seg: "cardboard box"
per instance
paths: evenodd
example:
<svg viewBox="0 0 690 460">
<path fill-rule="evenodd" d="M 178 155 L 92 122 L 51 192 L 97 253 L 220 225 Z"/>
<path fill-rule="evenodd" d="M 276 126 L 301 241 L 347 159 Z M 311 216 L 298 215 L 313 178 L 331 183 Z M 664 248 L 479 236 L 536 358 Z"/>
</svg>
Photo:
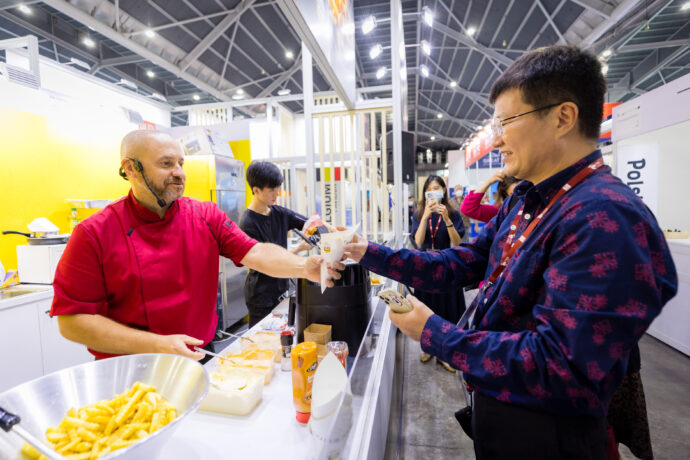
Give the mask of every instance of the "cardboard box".
<svg viewBox="0 0 690 460">
<path fill-rule="evenodd" d="M 311 341 L 325 346 L 327 343 L 331 341 L 331 325 L 327 325 L 315 323 L 311 323 L 308 327 L 304 329 L 304 341 L 306 342 Z"/>
</svg>

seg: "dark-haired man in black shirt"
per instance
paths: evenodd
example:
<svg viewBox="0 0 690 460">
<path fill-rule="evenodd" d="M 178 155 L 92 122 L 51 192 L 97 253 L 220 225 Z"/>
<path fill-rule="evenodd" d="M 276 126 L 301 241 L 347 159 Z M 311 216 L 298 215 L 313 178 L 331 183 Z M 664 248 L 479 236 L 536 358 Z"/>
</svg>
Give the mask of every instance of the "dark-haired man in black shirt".
<svg viewBox="0 0 690 460">
<path fill-rule="evenodd" d="M 275 204 L 283 181 L 283 177 L 278 167 L 272 163 L 264 161 L 253 161 L 247 169 L 246 173 L 247 181 L 251 188 L 253 197 L 248 209 L 243 213 L 240 222 L 241 229 L 248 235 L 260 242 L 269 242 L 287 248 L 287 233 L 294 228 L 302 229 L 307 217 Z M 244 289 L 245 300 L 249 311 L 249 327 L 252 327 L 272 311 L 279 302 L 281 296 L 288 288 L 288 280 L 275 278 L 253 270 L 249 270 Z M 310 248 L 305 242 L 291 251 L 295 253 Z"/>
</svg>

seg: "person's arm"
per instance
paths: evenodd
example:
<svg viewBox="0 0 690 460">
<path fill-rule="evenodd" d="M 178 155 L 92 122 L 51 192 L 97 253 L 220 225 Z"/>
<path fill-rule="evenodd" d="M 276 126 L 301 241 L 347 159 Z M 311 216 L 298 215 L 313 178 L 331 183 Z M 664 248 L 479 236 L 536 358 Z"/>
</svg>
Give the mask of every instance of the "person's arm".
<svg viewBox="0 0 690 460">
<path fill-rule="evenodd" d="M 323 262 L 323 256 L 301 257 L 291 253 L 285 249 L 278 245 L 270 243 L 256 243 L 246 254 L 241 260 L 241 264 L 260 272 L 276 278 L 304 278 L 319 283 L 320 281 L 320 267 Z M 339 262 L 335 264 L 335 269 L 329 268 L 328 271 L 331 279 L 338 279 L 342 276 L 336 269 L 341 270 L 345 267 Z M 333 287 L 333 282 L 329 279 L 327 282 L 327 287 Z"/>
<path fill-rule="evenodd" d="M 427 223 L 432 211 L 433 206 L 431 201 L 427 200 L 424 212 L 419 222 L 418 228 L 414 235 L 415 243 L 420 249 L 424 243 L 426 235 L 426 231 Z"/>
<path fill-rule="evenodd" d="M 110 354 L 161 353 L 179 354 L 197 360 L 203 358 L 204 354 L 190 350 L 188 346 L 201 346 L 204 341 L 182 334 L 162 335 L 129 327 L 106 317 L 96 314 L 75 314 L 71 315 L 59 315 L 58 320 L 60 332 L 67 339 L 84 345 L 93 350 Z"/>
<path fill-rule="evenodd" d="M 490 248 L 496 232 L 497 219 L 485 226 L 473 245 L 464 244 L 440 251 L 426 252 L 402 249 L 396 251 L 385 246 L 370 242 L 357 235 L 345 248 L 346 255 L 356 261 L 369 270 L 420 290 L 435 293 L 450 290 L 458 286 L 464 286 L 480 281 L 486 269 Z"/>
<path fill-rule="evenodd" d="M 677 278 L 671 257 L 656 225 L 652 228 L 653 217 L 628 205 L 614 206 L 594 200 L 577 204 L 583 207 L 570 214 L 569 222 L 562 225 L 554 242 L 548 269 L 544 271 L 545 302 L 533 306 L 534 328 L 515 333 L 461 329 L 437 316 L 413 297 L 414 314 L 390 314 L 391 320 L 410 337 L 421 342 L 422 349 L 436 356 L 462 371 L 468 383 L 495 397 L 509 389 L 509 401 L 518 404 L 537 405 L 542 398 L 587 409 L 604 411 L 599 394 L 610 395 L 615 390 L 608 382 L 622 379 L 628 354 L 663 306 L 677 291 Z"/>
<path fill-rule="evenodd" d="M 485 205 L 481 204 L 484 194 L 473 191 L 464 199 L 460 209 L 463 215 L 481 222 L 489 222 L 498 212 L 498 208 L 492 205 Z"/>
<path fill-rule="evenodd" d="M 436 207 L 436 211 L 441 215 L 445 225 L 451 242 L 451 246 L 456 246 L 460 244 L 461 240 L 461 236 L 458 232 L 452 220 L 449 215 L 448 210 L 446 206 L 442 204 L 438 204 Z"/>
<path fill-rule="evenodd" d="M 108 311 L 106 285 L 101 264 L 100 244 L 88 225 L 83 224 L 76 227 L 58 264 L 53 285 L 54 293 L 50 316 L 57 316 L 60 333 L 67 339 L 84 345 L 93 350 L 104 353 L 117 354 L 156 352 L 181 354 L 197 360 L 203 358 L 202 354 L 191 351 L 186 345 L 202 345 L 204 341 L 184 335 L 171 335 L 165 336 L 129 327 L 106 317 Z"/>
</svg>

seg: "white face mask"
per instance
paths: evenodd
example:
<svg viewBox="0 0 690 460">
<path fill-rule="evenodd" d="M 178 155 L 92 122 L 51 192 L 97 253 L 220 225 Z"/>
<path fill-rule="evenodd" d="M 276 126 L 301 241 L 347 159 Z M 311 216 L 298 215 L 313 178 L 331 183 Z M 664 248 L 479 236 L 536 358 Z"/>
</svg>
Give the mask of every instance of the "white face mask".
<svg viewBox="0 0 690 460">
<path fill-rule="evenodd" d="M 444 194 L 443 190 L 432 190 L 425 192 L 425 197 L 427 201 L 435 201 L 439 204 L 441 202 L 444 196 Z"/>
</svg>

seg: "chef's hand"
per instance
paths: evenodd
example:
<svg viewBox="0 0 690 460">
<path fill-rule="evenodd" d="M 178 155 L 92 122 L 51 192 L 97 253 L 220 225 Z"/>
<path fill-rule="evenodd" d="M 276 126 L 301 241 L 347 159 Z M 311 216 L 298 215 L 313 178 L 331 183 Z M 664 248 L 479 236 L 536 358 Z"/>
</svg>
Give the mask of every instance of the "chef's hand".
<svg viewBox="0 0 690 460">
<path fill-rule="evenodd" d="M 190 350 L 189 346 L 203 346 L 203 341 L 202 340 L 182 334 L 175 334 L 171 335 L 161 335 L 158 350 L 159 353 L 165 353 L 182 355 L 197 360 L 202 359 L 205 355 L 202 353 Z"/>
<path fill-rule="evenodd" d="M 320 272 L 321 274 L 321 264 L 327 262 L 324 262 L 323 256 L 315 255 L 307 258 L 306 260 L 304 269 L 305 273 L 305 278 L 316 283 L 320 283 L 321 279 Z M 328 272 L 329 278 L 326 283 L 326 287 L 333 287 L 332 279 L 340 279 L 341 277 L 340 271 L 345 268 L 343 264 L 339 262 L 332 264 L 328 264 Z"/>
<path fill-rule="evenodd" d="M 413 308 L 410 312 L 404 313 L 396 313 L 391 309 L 389 313 L 389 317 L 394 324 L 406 335 L 416 341 L 420 341 L 421 335 L 428 318 L 435 313 L 415 297 L 411 295 L 406 295 L 407 300 L 411 302 Z"/>
<path fill-rule="evenodd" d="M 345 248 L 344 257 L 346 258 L 350 258 L 359 263 L 362 258 L 366 253 L 368 246 L 368 241 L 364 238 L 359 235 L 355 234 L 350 242 L 351 243 L 346 244 L 344 250 Z"/>
</svg>

